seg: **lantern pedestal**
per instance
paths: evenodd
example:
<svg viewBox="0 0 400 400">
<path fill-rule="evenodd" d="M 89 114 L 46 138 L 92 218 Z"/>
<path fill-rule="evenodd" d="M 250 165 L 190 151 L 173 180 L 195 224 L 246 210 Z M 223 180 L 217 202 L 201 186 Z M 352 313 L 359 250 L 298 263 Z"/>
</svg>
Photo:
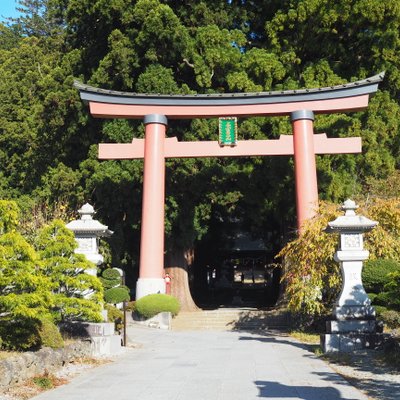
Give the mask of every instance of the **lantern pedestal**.
<svg viewBox="0 0 400 400">
<path fill-rule="evenodd" d="M 381 332 L 383 327 L 375 319 L 375 309 L 371 306 L 371 302 L 363 287 L 361 274 L 364 260 L 368 260 L 369 252 L 363 249 L 363 233 L 373 229 L 378 223 L 361 216 L 357 216 L 354 211 L 357 207 L 353 201 L 347 200 L 342 207 L 346 214 L 328 224 L 327 232 L 338 232 L 340 236 L 339 250 L 335 253 L 334 259 L 340 264 L 342 276 L 342 290 L 333 308 L 331 320 L 326 322 L 326 334 L 321 335 L 321 345 L 324 352 L 350 352 L 356 350 L 368 348 L 375 348 L 381 344 L 385 337 Z"/>
<path fill-rule="evenodd" d="M 165 294 L 165 282 L 163 278 L 139 278 L 136 285 L 136 299 L 140 299 L 140 298 L 150 294 L 161 293 L 161 294 Z"/>
</svg>

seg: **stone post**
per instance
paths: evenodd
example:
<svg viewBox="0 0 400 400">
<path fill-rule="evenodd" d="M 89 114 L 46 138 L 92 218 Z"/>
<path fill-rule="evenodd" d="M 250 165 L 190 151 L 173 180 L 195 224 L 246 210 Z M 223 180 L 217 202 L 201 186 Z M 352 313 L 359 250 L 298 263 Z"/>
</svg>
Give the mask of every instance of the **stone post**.
<svg viewBox="0 0 400 400">
<path fill-rule="evenodd" d="M 355 211 L 358 207 L 353 200 L 346 200 L 341 208 L 346 212 L 344 216 L 338 217 L 335 221 L 329 222 L 326 231 L 328 233 L 338 232 L 340 237 L 338 249 L 334 256 L 335 261 L 339 262 L 342 275 L 342 287 L 341 292 L 334 306 L 332 314 L 332 320 L 327 321 L 326 328 L 327 333 L 321 336 L 321 344 L 324 352 L 347 352 L 359 349 L 376 347 L 382 340 L 382 335 L 377 334 L 377 322 L 375 318 L 375 311 L 368 296 L 363 287 L 361 274 L 364 260 L 368 260 L 369 252 L 363 248 L 363 233 L 373 229 L 378 223 L 363 216 L 356 215 Z"/>
</svg>

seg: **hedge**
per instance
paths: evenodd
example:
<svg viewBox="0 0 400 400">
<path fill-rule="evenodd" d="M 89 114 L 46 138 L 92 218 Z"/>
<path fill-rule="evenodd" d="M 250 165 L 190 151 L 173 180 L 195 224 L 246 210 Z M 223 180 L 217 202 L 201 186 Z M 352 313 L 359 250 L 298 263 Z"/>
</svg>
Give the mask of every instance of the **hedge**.
<svg viewBox="0 0 400 400">
<path fill-rule="evenodd" d="M 161 312 L 171 312 L 173 316 L 177 315 L 179 311 L 180 307 L 179 301 L 174 297 L 169 295 L 163 294 L 152 294 L 145 296 L 136 301 L 135 305 L 135 309 L 137 313 L 141 316 L 146 318 L 150 318 L 156 315 Z"/>
<path fill-rule="evenodd" d="M 115 287 L 110 289 L 109 289 L 104 292 L 104 298 L 106 302 L 112 304 L 116 304 L 120 303 L 124 301 L 129 301 L 130 299 L 130 294 L 126 287 Z"/>
<path fill-rule="evenodd" d="M 385 259 L 379 259 L 375 260 L 372 260 L 365 263 L 362 273 L 362 277 L 363 285 L 367 293 L 380 293 L 384 291 L 384 286 L 391 280 L 388 274 L 396 271 L 400 271 L 400 265 L 397 261 L 393 260 Z"/>
</svg>

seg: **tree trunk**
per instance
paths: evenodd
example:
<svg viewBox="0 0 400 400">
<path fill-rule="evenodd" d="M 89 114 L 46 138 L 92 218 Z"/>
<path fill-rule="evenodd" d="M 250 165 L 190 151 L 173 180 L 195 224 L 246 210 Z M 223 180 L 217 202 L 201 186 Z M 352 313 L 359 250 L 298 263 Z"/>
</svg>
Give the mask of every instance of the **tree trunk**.
<svg viewBox="0 0 400 400">
<path fill-rule="evenodd" d="M 190 292 L 188 274 L 188 265 L 191 265 L 193 261 L 193 250 L 178 250 L 171 254 L 167 255 L 166 264 L 170 266 L 165 268 L 165 273 L 169 274 L 171 278 L 171 295 L 175 297 L 179 300 L 181 307 L 181 311 L 195 311 L 200 310 L 194 302 Z"/>
</svg>

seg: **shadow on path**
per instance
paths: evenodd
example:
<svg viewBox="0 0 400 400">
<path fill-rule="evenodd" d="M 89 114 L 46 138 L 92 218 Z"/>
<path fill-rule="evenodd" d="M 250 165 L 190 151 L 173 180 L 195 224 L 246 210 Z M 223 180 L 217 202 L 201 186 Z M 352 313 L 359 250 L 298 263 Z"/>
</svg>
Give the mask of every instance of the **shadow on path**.
<svg viewBox="0 0 400 400">
<path fill-rule="evenodd" d="M 292 386 L 284 385 L 278 382 L 268 381 L 254 381 L 259 391 L 258 397 L 262 398 L 289 399 L 293 398 L 307 400 L 360 400 L 355 398 L 343 397 L 342 394 L 337 389 L 328 386 L 324 387 L 300 386 Z"/>
<path fill-rule="evenodd" d="M 319 347 L 319 345 L 307 344 L 301 343 L 294 340 L 286 339 L 282 333 L 278 333 L 279 337 L 277 334 L 271 333 L 262 332 L 262 333 L 258 332 L 254 332 L 258 336 L 240 336 L 239 339 L 245 341 L 245 340 L 254 341 L 252 340 L 259 341 L 265 343 L 271 343 L 287 345 L 293 346 L 312 353 L 314 354 L 314 350 Z"/>
</svg>

